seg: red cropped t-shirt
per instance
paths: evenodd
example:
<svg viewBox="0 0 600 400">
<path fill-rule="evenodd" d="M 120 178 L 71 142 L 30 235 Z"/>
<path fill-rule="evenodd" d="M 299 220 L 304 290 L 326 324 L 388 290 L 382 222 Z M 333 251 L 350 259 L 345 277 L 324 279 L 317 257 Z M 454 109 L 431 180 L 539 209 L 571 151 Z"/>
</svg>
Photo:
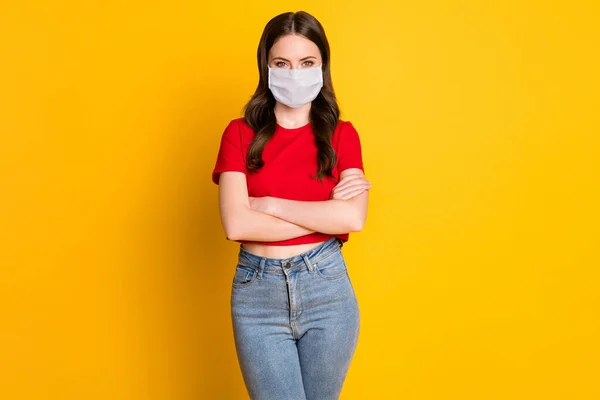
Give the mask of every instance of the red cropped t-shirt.
<svg viewBox="0 0 600 400">
<path fill-rule="evenodd" d="M 317 148 L 314 142 L 314 135 L 310 123 L 301 127 L 290 129 L 277 125 L 275 133 L 265 146 L 262 155 L 264 166 L 254 173 L 248 172 L 246 166 L 246 156 L 255 132 L 248 126 L 242 117 L 231 121 L 223 132 L 215 165 L 212 174 L 212 182 L 219 184 L 219 173 L 227 171 L 237 171 L 246 173 L 248 194 L 251 198 L 268 196 L 303 201 L 324 201 L 330 199 L 331 192 L 338 182 L 340 173 L 347 168 L 359 168 L 364 172 L 359 135 L 351 122 L 339 120 L 332 136 L 332 144 L 337 156 L 337 161 L 333 171 L 334 179 L 325 176 L 323 182 L 310 176 L 317 173 Z M 334 235 L 316 232 L 302 236 L 286 240 L 265 242 L 261 241 L 236 240 L 241 243 L 259 243 L 267 245 L 292 245 L 320 242 L 336 236 L 346 242 L 349 237 L 349 233 Z"/>
</svg>

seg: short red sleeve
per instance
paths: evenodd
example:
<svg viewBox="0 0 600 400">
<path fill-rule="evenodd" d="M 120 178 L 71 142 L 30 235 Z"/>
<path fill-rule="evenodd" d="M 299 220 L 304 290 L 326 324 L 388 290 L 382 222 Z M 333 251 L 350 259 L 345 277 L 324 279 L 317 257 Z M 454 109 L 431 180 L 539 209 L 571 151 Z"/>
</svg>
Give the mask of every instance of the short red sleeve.
<svg viewBox="0 0 600 400">
<path fill-rule="evenodd" d="M 338 142 L 337 163 L 338 173 L 340 173 L 344 170 L 350 168 L 360 168 L 364 174 L 364 169 L 362 157 L 362 152 L 360 140 L 358 133 L 350 121 L 345 121 L 340 127 Z"/>
<path fill-rule="evenodd" d="M 245 155 L 243 154 L 241 133 L 239 125 L 233 119 L 225 129 L 221 137 L 220 146 L 214 168 L 212 174 L 212 181 L 217 185 L 219 181 L 219 173 L 229 171 L 247 172 L 245 159 Z"/>
</svg>

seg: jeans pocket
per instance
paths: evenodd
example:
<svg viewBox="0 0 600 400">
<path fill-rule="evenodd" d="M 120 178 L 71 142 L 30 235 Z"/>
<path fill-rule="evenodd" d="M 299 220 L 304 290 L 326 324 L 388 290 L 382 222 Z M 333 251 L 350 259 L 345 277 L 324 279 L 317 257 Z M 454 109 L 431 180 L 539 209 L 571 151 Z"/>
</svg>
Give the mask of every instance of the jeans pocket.
<svg viewBox="0 0 600 400">
<path fill-rule="evenodd" d="M 249 286 L 256 281 L 257 270 L 253 268 L 240 264 L 239 263 L 236 267 L 234 276 L 232 282 L 232 286 L 235 288 L 244 288 Z"/>
<path fill-rule="evenodd" d="M 331 280 L 339 279 L 349 275 L 348 274 L 347 267 L 343 255 L 339 249 L 337 249 L 332 254 L 317 262 L 315 264 L 316 271 L 318 276 L 324 279 Z"/>
</svg>

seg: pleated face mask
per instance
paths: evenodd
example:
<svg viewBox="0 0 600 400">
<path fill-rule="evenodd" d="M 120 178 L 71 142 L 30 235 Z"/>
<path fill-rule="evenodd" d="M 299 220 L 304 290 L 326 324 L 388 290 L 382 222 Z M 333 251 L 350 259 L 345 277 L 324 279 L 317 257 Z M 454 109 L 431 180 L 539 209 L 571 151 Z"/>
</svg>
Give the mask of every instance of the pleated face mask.
<svg viewBox="0 0 600 400">
<path fill-rule="evenodd" d="M 298 108 L 314 100 L 318 95 L 323 85 L 322 65 L 313 67 L 292 69 L 276 68 L 272 68 L 268 66 L 269 70 L 268 77 L 268 86 L 276 100 L 292 108 Z"/>
</svg>

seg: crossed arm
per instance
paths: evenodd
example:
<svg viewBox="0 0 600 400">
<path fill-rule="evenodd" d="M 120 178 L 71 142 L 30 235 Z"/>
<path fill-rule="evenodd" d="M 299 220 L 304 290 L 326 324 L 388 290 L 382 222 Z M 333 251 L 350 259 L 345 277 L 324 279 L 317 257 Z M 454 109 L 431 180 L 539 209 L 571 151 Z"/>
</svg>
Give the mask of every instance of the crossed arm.
<svg viewBox="0 0 600 400">
<path fill-rule="evenodd" d="M 368 190 L 363 190 L 360 194 L 344 199 L 334 199 L 323 201 L 300 201 L 271 197 L 254 198 L 248 196 L 245 173 L 232 171 L 221 173 L 219 183 L 219 203 L 222 223 L 228 240 L 276 241 L 289 239 L 315 232 L 320 232 L 330 234 L 336 234 L 360 231 L 363 227 L 366 219 L 368 200 Z M 352 175 L 365 177 L 361 169 L 351 168 L 341 172 L 340 180 Z"/>
</svg>

